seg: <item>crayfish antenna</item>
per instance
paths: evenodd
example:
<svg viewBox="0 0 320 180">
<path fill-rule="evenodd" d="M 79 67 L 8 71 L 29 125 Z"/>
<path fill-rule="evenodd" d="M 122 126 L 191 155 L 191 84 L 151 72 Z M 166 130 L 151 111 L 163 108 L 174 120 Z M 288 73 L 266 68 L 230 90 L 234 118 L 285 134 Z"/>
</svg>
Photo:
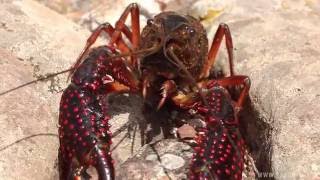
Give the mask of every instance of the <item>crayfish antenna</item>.
<svg viewBox="0 0 320 180">
<path fill-rule="evenodd" d="M 69 81 L 69 80 L 78 67 L 81 65 L 82 61 L 77 60 L 77 61 L 71 68 L 55 73 L 49 73 L 49 74 L 45 76 L 32 81 L 26 83 L 10 89 L 0 93 L 0 96 L 7 94 L 18 89 L 22 88 L 31 84 L 37 83 L 39 81 L 44 81 L 48 79 L 64 73 L 70 72 L 68 76 L 67 81 Z M 108 57 L 107 59 L 112 59 L 117 58 L 130 56 L 135 55 L 149 54 L 155 52 L 162 46 L 156 45 L 146 49 L 136 51 L 134 52 L 125 53 Z"/>
<path fill-rule="evenodd" d="M 73 70 L 73 68 L 69 68 L 71 69 L 64 70 L 56 73 L 49 73 L 49 74 L 45 76 L 29 82 L 23 84 L 18 86 L 5 91 L 0 93 L 0 96 L 7 94 L 11 92 L 19 89 L 29 85 L 32 84 L 36 83 L 40 81 L 44 81 L 48 79 L 56 76 Z"/>
<path fill-rule="evenodd" d="M 39 134 L 35 134 L 24 137 L 13 142 L 0 148 L 0 152 L 1 152 L 23 141 L 25 141 L 31 139 L 35 137 L 43 136 L 47 136 L 58 137 L 58 135 L 53 133 L 37 133 Z"/>
</svg>

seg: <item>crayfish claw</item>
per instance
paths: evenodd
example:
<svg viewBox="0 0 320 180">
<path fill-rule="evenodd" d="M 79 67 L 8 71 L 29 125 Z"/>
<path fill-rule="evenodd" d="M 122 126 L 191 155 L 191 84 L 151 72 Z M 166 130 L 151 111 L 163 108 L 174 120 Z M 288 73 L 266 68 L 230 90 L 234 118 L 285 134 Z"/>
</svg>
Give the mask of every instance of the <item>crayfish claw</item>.
<svg viewBox="0 0 320 180">
<path fill-rule="evenodd" d="M 111 153 L 109 153 L 103 150 L 96 145 L 94 149 L 94 155 L 95 167 L 98 173 L 99 179 L 100 180 L 113 180 L 114 178 L 114 171 L 113 162 L 111 157 Z"/>
</svg>

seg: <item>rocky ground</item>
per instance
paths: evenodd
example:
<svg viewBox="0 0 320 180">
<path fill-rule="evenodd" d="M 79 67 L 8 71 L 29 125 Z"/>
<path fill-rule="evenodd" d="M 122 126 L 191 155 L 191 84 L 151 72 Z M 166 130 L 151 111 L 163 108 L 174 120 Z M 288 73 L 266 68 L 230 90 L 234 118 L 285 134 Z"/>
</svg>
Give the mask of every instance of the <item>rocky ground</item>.
<svg viewBox="0 0 320 180">
<path fill-rule="evenodd" d="M 208 38 L 212 37 L 219 23 L 223 22 L 229 25 L 233 36 L 237 73 L 248 75 L 252 81 L 252 87 L 250 91 L 250 100 L 241 116 L 242 128 L 248 147 L 247 164 L 248 170 L 243 175 L 244 180 L 265 177 L 279 179 L 320 179 L 320 127 L 319 123 L 320 73 L 320 2 L 316 0 L 280 0 L 247 2 L 234 0 L 214 1 L 209 2 L 204 0 L 183 2 L 178 0 L 146 1 L 139 0 L 143 12 L 142 21 L 162 10 L 172 10 L 190 14 L 201 18 L 208 31 Z M 113 23 L 130 1 L 126 0 L 114 2 L 108 1 L 54 1 L 38 0 L 43 4 L 30 0 L 0 0 L 0 77 L 1 81 L 0 93 L 24 83 L 34 80 L 50 73 L 67 69 L 77 57 L 90 33 L 86 28 L 94 28 L 97 24 L 106 21 Z M 61 91 L 67 86 L 65 73 L 45 81 L 29 85 L 0 96 L 0 140 L 0 176 L 4 179 L 57 179 L 57 150 L 58 146 L 57 129 L 58 110 Z M 116 161 L 119 179 L 184 179 L 191 152 L 190 146 L 176 140 L 168 140 L 156 139 L 155 143 L 141 147 L 140 126 L 145 120 L 141 110 L 142 105 L 140 97 L 122 95 L 110 97 L 112 121 L 112 130 L 115 134 L 113 155 Z M 219 56 L 220 63 L 226 62 L 226 54 L 222 47 Z M 47 9 L 44 4 L 54 10 Z M 35 137 L 23 139 L 31 136 Z"/>
</svg>

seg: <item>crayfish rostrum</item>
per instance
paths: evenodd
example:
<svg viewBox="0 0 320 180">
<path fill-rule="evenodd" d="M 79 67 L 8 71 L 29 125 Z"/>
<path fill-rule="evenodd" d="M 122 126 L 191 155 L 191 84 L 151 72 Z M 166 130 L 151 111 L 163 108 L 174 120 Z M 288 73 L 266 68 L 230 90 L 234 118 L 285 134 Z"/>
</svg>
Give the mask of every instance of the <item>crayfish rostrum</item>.
<svg viewBox="0 0 320 180">
<path fill-rule="evenodd" d="M 239 133 L 239 127 L 238 114 L 249 91 L 250 83 L 248 76 L 234 75 L 233 64 L 233 46 L 230 32 L 227 24 L 220 24 L 209 50 L 208 49 L 208 41 L 205 30 L 198 20 L 188 15 L 181 15 L 174 12 L 164 12 L 147 21 L 147 25 L 140 32 L 139 9 L 138 4 L 130 4 L 125 10 L 114 27 L 107 23 L 101 24 L 88 39 L 86 46 L 74 65 L 71 69 L 71 83 L 64 92 L 61 99 L 59 121 L 59 135 L 60 139 L 59 162 L 60 179 L 77 179 L 89 177 L 85 170 L 90 166 L 94 166 L 98 173 L 99 179 L 114 179 L 114 168 L 110 151 L 111 137 L 109 130 L 108 106 L 101 100 L 110 93 L 132 93 L 141 94 L 155 109 L 159 109 L 169 103 L 182 110 L 191 110 L 202 117 L 206 125 L 198 130 L 198 134 L 195 138 L 197 144 L 190 167 L 190 172 L 188 176 L 191 179 L 241 179 L 243 167 L 244 142 Z M 230 70 L 230 76 L 224 77 L 215 77 L 211 73 L 222 38 L 225 37 L 229 60 Z M 94 48 L 90 48 L 102 31 L 110 35 L 110 41 L 106 45 Z M 231 87 L 241 87 L 241 92 L 237 100 L 231 97 L 227 88 Z M 130 14 L 131 18 L 131 29 L 124 23 Z"/>
</svg>

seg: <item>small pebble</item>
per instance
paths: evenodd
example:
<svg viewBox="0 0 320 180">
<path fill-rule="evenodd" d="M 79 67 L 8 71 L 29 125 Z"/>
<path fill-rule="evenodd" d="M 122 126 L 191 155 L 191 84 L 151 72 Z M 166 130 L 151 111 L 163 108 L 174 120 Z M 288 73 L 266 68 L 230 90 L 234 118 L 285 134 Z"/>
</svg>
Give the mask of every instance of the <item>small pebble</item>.
<svg viewBox="0 0 320 180">
<path fill-rule="evenodd" d="M 172 154 L 163 154 L 165 155 L 161 156 L 161 164 L 167 169 L 172 170 L 180 168 L 184 166 L 185 162 L 185 160 L 179 156 Z"/>
</svg>

